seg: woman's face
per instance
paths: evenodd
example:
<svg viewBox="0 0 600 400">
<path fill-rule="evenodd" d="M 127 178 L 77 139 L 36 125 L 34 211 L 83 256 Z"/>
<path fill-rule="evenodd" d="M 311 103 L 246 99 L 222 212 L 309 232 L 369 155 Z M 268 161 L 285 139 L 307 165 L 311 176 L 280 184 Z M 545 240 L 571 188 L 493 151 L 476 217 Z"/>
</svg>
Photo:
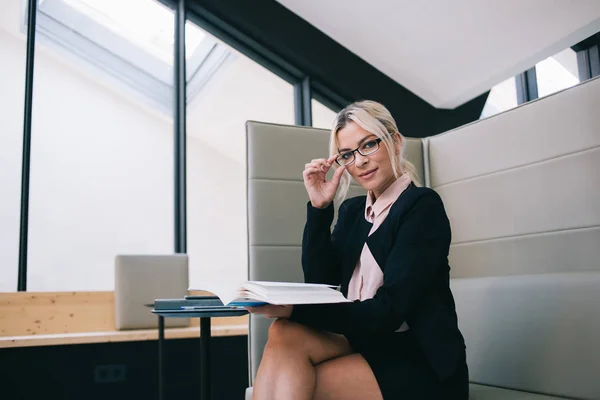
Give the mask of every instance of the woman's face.
<svg viewBox="0 0 600 400">
<path fill-rule="evenodd" d="M 348 171 L 357 183 L 367 190 L 372 191 L 376 199 L 382 193 L 396 180 L 387 148 L 383 141 L 379 145 L 379 150 L 374 153 L 364 156 L 357 151 L 354 152 L 355 161 L 346 167 Z M 349 152 L 371 141 L 375 141 L 378 137 L 362 128 L 354 122 L 350 122 L 337 133 L 338 149 L 339 153 Z"/>
</svg>

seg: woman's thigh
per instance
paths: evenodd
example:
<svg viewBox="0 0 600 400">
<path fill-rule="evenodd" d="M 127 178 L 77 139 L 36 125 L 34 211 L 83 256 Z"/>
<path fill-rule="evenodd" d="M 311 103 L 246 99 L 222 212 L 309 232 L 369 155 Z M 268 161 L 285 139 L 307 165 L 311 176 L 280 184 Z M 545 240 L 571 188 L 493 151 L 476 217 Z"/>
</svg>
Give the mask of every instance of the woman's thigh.
<svg viewBox="0 0 600 400">
<path fill-rule="evenodd" d="M 316 366 L 316 385 L 314 397 L 315 400 L 331 400 L 338 399 L 351 400 L 355 399 L 366 400 L 382 400 L 382 395 L 375 377 L 367 361 L 359 354 L 356 353 L 332 359 Z"/>
<path fill-rule="evenodd" d="M 328 360 L 349 354 L 353 352 L 346 338 L 342 335 L 314 329 L 286 319 L 278 319 L 270 326 L 268 336 L 269 342 L 269 346 L 274 348 L 275 351 L 282 350 L 278 347 L 283 346 L 292 351 L 300 351 L 308 357 L 314 366 Z"/>
</svg>

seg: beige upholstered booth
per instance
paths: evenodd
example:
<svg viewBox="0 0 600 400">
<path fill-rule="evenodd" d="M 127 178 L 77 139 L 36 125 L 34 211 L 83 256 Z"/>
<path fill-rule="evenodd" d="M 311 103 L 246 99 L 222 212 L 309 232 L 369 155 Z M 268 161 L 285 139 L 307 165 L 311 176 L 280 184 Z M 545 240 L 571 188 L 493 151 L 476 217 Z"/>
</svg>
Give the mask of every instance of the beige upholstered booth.
<svg viewBox="0 0 600 400">
<path fill-rule="evenodd" d="M 431 185 L 442 197 L 450 219 L 453 232 L 450 260 L 452 271 L 452 288 L 456 298 L 460 327 L 465 336 L 471 382 L 571 398 L 600 399 L 600 112 L 600 80 L 596 79 L 490 118 L 432 138 L 427 141 Z"/>
<path fill-rule="evenodd" d="M 453 233 L 450 260 L 453 292 L 456 299 L 460 327 L 466 339 L 472 399 L 549 399 L 553 398 L 600 399 L 600 112 L 600 78 L 495 116 L 425 140 L 409 139 L 408 157 L 418 168 L 423 181 L 441 194 L 450 219 Z M 328 132 L 320 129 L 249 122 L 247 126 L 248 180 L 249 278 L 255 280 L 302 281 L 300 246 L 308 199 L 302 183 L 302 170 L 307 160 L 327 155 Z M 251 384 L 258 367 L 266 340 L 269 321 L 251 316 L 249 341 L 249 367 Z M 348 196 L 361 195 L 361 187 L 353 186 Z"/>
</svg>

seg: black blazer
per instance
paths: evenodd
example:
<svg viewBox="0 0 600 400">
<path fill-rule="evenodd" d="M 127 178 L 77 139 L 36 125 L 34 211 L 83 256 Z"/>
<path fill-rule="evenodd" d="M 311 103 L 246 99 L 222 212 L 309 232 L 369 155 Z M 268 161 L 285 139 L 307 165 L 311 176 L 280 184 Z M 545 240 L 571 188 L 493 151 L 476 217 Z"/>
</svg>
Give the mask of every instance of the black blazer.
<svg viewBox="0 0 600 400">
<path fill-rule="evenodd" d="M 367 239 L 372 224 L 365 220 L 365 196 L 348 199 L 340 207 L 338 220 L 332 234 L 330 230 L 334 215 L 333 205 L 323 209 L 313 208 L 308 202 L 307 219 L 304 231 L 302 247 L 302 265 L 306 282 L 340 285 L 343 293 L 346 297 L 349 283 L 365 242 L 384 273 L 384 282 L 372 299 L 350 303 L 315 305 L 295 305 L 290 319 L 316 328 L 346 335 L 349 338 L 375 339 L 378 335 L 394 333 L 406 320 L 419 346 L 439 378 L 443 380 L 453 373 L 459 362 L 464 362 L 465 344 L 458 327 L 454 301 L 449 285 L 449 273 L 448 254 L 451 237 L 450 225 L 441 198 L 430 188 L 418 187 L 411 183 L 392 206 L 388 215 L 379 228 Z"/>
</svg>

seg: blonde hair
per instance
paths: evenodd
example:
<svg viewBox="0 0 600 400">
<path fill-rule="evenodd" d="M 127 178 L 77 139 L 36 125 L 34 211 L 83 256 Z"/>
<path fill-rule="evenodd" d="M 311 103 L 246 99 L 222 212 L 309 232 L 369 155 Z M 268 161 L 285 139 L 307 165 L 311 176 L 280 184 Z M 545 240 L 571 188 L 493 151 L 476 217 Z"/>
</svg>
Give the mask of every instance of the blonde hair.
<svg viewBox="0 0 600 400">
<path fill-rule="evenodd" d="M 420 186 L 419 178 L 415 166 L 404 157 L 406 149 L 406 140 L 398 131 L 395 120 L 385 106 L 377 102 L 365 100 L 353 103 L 347 106 L 336 115 L 330 137 L 330 156 L 338 154 L 339 144 L 337 138 L 338 132 L 352 122 L 381 139 L 388 151 L 395 177 L 397 178 L 406 173 L 416 185 Z M 346 197 L 352 178 L 347 169 L 343 174 L 338 189 L 335 200 L 336 204 L 340 204 Z M 393 137 L 396 133 L 400 142 L 400 151 L 396 153 L 396 148 Z M 340 168 L 335 163 L 333 167 Z"/>
</svg>

